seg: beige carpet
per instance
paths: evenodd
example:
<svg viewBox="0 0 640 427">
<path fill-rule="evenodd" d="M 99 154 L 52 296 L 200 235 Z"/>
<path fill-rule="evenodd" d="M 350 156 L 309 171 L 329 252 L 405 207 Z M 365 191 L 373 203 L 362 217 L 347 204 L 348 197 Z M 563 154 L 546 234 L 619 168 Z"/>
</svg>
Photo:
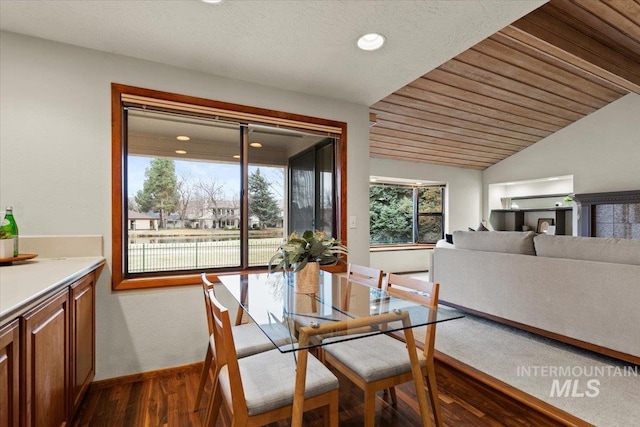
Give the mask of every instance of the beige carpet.
<svg viewBox="0 0 640 427">
<path fill-rule="evenodd" d="M 583 350 L 478 317 L 468 315 L 464 318 L 442 323 L 437 327 L 436 349 L 460 361 L 533 396 L 599 427 L 621 427 L 640 426 L 640 367 Z"/>
</svg>

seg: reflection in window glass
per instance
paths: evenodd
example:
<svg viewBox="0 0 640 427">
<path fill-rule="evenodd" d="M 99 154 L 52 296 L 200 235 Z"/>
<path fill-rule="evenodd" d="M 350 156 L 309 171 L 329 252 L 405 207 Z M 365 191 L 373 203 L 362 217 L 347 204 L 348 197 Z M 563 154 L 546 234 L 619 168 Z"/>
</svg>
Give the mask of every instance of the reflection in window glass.
<svg viewBox="0 0 640 427">
<path fill-rule="evenodd" d="M 324 139 L 308 150 L 291 158 L 289 162 L 290 175 L 289 220 L 289 230 L 301 233 L 307 230 L 315 230 L 322 231 L 331 236 L 336 236 L 337 231 L 336 227 L 335 163 L 334 157 L 335 143 L 334 139 L 322 138 Z"/>
</svg>

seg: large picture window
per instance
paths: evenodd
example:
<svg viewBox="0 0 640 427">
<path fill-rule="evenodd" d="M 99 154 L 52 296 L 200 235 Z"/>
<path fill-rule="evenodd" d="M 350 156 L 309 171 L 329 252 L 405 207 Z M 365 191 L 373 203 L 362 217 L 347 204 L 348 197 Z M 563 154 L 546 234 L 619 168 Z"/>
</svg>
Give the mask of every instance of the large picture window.
<svg viewBox="0 0 640 427">
<path fill-rule="evenodd" d="M 428 244 L 436 242 L 444 237 L 444 186 L 440 185 L 430 186 L 412 186 L 389 183 L 370 184 L 370 245 L 389 245 Z"/>
<path fill-rule="evenodd" d="M 113 211 L 114 225 L 113 239 L 114 289 L 123 289 L 196 283 L 201 271 L 220 272 L 264 268 L 290 231 L 291 205 L 300 203 L 304 197 L 324 201 L 332 208 L 328 219 L 326 210 L 316 210 L 302 225 L 310 229 L 326 220 L 331 226 L 331 233 L 344 241 L 346 230 L 333 228 L 347 205 L 334 184 L 343 181 L 341 156 L 345 157 L 344 124 L 340 123 L 130 87 L 113 84 L 114 117 L 113 148 Z M 304 185 L 289 171 L 292 158 L 304 152 L 322 152 L 320 165 L 328 168 L 331 184 L 329 191 L 315 184 L 302 196 L 290 190 Z"/>
</svg>

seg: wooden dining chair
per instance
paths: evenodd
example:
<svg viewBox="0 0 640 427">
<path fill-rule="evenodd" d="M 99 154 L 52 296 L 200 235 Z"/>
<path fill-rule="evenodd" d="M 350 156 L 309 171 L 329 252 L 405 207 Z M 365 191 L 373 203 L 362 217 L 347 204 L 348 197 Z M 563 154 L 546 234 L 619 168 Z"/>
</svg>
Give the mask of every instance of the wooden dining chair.
<svg viewBox="0 0 640 427">
<path fill-rule="evenodd" d="M 217 381 L 209 403 L 205 426 L 214 427 L 223 403 L 231 419 L 231 426 L 262 426 L 292 416 L 296 381 L 296 364 L 292 353 L 283 353 L 276 349 L 239 359 L 236 350 L 235 339 L 227 309 L 217 300 L 214 294 L 209 292 L 214 328 L 214 357 L 217 375 Z M 306 376 L 304 390 L 299 390 L 300 396 L 304 396 L 302 407 L 302 412 L 322 407 L 326 426 L 338 427 L 338 379 L 318 360 L 310 354 L 306 354 Z"/>
<path fill-rule="evenodd" d="M 383 271 L 378 269 L 373 268 L 350 263 L 348 266 L 347 275 L 347 283 L 342 304 L 343 310 L 348 310 L 350 305 L 351 295 L 351 284 L 355 282 L 356 283 L 378 289 L 382 289 L 383 277 Z"/>
<path fill-rule="evenodd" d="M 406 344 L 400 340 L 384 334 L 367 337 L 323 346 L 324 361 L 333 366 L 364 391 L 365 408 L 364 413 L 365 427 L 373 427 L 375 422 L 375 402 L 376 392 L 413 380 L 412 368 Z M 437 310 L 439 285 L 409 277 L 389 273 L 386 288 L 391 295 L 417 302 L 430 308 L 431 315 L 435 320 L 435 310 Z M 429 398 L 437 427 L 442 425 L 442 421 L 436 383 L 433 357 L 435 336 L 435 324 L 429 324 L 426 328 L 423 350 L 417 354 L 422 374 L 427 380 Z M 429 426 L 431 420 L 424 420 Z"/>
<path fill-rule="evenodd" d="M 239 324 L 243 316 L 242 315 L 243 310 L 241 305 L 238 310 L 238 315 L 236 318 L 236 326 L 233 327 L 233 333 L 235 341 L 237 354 L 239 358 L 274 349 L 274 344 L 255 323 L 251 323 Z M 206 273 L 202 273 L 201 276 L 202 289 L 205 302 L 209 334 L 209 341 L 207 347 L 205 358 L 199 381 L 194 407 L 194 411 L 198 411 L 202 397 L 203 392 L 210 374 L 213 360 L 214 338 L 214 328 L 211 308 L 209 294 L 215 292 L 214 283 L 210 282 L 206 276 Z M 283 329 L 283 340 L 285 337 L 285 332 Z M 216 379 L 214 375 L 214 384 Z"/>
</svg>

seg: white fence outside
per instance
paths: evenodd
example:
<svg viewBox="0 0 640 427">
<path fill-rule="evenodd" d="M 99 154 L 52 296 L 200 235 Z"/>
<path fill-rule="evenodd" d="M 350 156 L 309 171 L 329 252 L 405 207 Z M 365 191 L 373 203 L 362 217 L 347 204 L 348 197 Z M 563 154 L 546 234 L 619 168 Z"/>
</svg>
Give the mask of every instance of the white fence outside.
<svg viewBox="0 0 640 427">
<path fill-rule="evenodd" d="M 194 242 L 184 243 L 154 243 L 128 244 L 128 273 L 197 269 L 233 267 L 240 265 L 240 240 L 229 240 L 225 241 Z M 249 239 L 249 266 L 266 266 L 269 260 L 282 244 L 282 238 L 270 238 L 266 239 Z"/>
</svg>

